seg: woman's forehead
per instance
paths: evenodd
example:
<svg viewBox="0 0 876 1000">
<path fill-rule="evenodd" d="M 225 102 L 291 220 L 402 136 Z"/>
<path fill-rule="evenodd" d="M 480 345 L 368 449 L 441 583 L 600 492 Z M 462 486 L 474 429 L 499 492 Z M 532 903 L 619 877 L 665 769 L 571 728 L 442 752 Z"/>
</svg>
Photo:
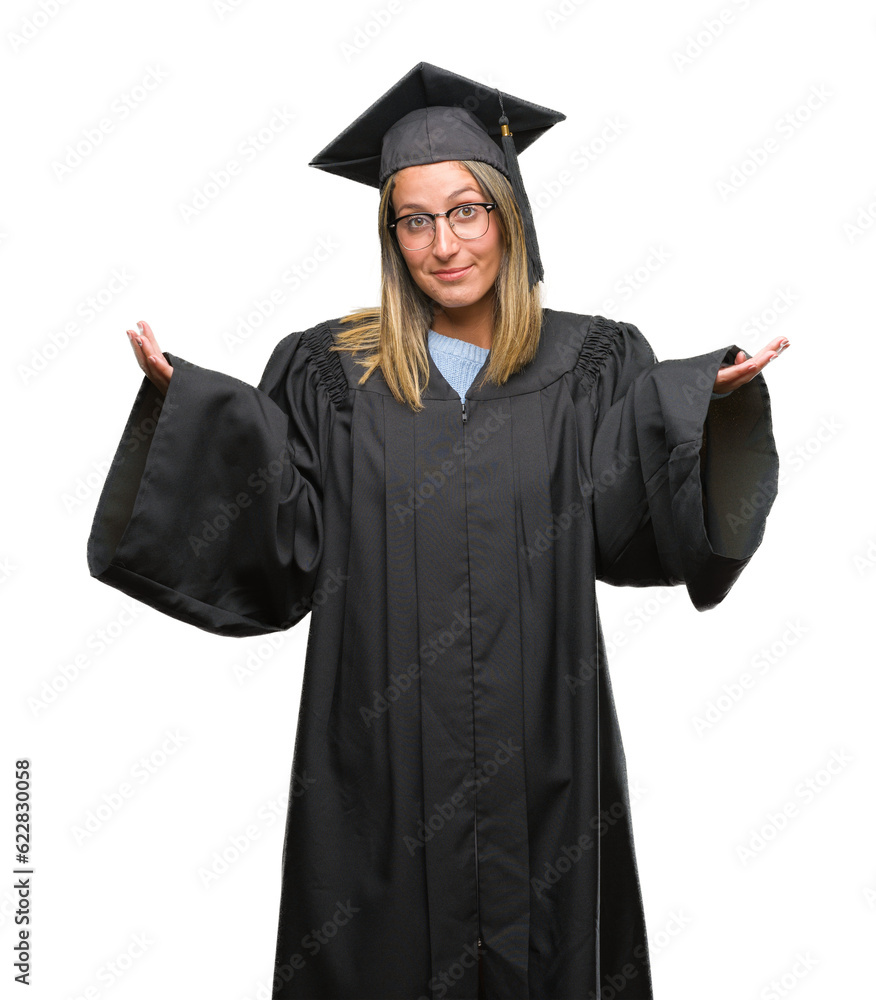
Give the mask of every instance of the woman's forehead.
<svg viewBox="0 0 876 1000">
<path fill-rule="evenodd" d="M 417 207 L 427 208 L 421 201 L 449 200 L 464 194 L 470 194 L 483 198 L 483 192 L 477 180 L 463 164 L 458 161 L 440 161 L 435 163 L 415 165 L 403 168 L 393 175 L 392 203 L 398 208 L 404 204 L 411 203 Z"/>
</svg>

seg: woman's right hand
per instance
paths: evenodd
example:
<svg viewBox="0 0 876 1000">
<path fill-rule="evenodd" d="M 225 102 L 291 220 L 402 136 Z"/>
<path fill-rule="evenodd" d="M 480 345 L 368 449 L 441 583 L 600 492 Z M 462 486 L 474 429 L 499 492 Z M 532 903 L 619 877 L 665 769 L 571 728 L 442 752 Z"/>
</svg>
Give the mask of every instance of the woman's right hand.
<svg viewBox="0 0 876 1000">
<path fill-rule="evenodd" d="M 166 395 L 173 369 L 160 350 L 149 325 L 144 320 L 137 323 L 138 330 L 126 330 L 139 366 L 143 372 L 157 388 L 162 395 Z"/>
</svg>

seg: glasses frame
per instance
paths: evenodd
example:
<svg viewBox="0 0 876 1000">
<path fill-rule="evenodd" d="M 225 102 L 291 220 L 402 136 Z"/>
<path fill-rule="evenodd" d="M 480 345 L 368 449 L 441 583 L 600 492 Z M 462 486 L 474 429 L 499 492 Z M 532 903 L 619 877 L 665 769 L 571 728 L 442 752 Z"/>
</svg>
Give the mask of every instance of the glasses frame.
<svg viewBox="0 0 876 1000">
<path fill-rule="evenodd" d="M 400 246 L 411 252 L 428 249 L 434 243 L 437 232 L 437 218 L 442 217 L 446 218 L 451 229 L 459 239 L 467 240 L 483 238 L 489 231 L 490 225 L 490 213 L 497 208 L 497 203 L 480 203 L 468 202 L 457 206 L 443 213 L 416 212 L 407 214 L 388 224 L 387 228 L 394 231 Z M 477 237 L 467 237 L 457 233 L 449 217 L 451 213 L 470 206 L 483 207 L 487 212 L 487 227 L 484 232 Z M 428 217 L 432 220 L 433 236 L 429 243 L 421 247 L 411 248 L 402 243 L 397 227 L 400 222 L 412 217 Z"/>
</svg>

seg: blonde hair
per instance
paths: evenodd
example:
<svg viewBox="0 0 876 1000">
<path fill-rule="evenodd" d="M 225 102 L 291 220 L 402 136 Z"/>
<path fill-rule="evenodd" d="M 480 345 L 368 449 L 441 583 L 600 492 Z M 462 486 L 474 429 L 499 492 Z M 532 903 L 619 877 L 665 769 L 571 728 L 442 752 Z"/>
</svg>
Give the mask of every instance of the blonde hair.
<svg viewBox="0 0 876 1000">
<path fill-rule="evenodd" d="M 379 224 L 382 272 L 381 307 L 368 307 L 354 311 L 340 320 L 349 328 L 339 330 L 334 349 L 365 353 L 357 362 L 365 367 L 358 384 L 363 384 L 379 366 L 394 397 L 417 411 L 423 408 L 421 395 L 429 380 L 428 331 L 433 320 L 435 303 L 415 284 L 397 242 L 386 226 L 393 218 L 391 198 L 395 180 L 394 174 L 384 186 L 379 207 Z M 540 284 L 529 286 L 526 250 L 522 221 L 509 181 L 494 167 L 478 161 L 459 161 L 478 181 L 487 199 L 495 203 L 504 238 L 503 254 L 495 286 L 493 333 L 489 360 L 482 379 L 500 385 L 534 358 L 538 347 L 542 320 Z"/>
</svg>

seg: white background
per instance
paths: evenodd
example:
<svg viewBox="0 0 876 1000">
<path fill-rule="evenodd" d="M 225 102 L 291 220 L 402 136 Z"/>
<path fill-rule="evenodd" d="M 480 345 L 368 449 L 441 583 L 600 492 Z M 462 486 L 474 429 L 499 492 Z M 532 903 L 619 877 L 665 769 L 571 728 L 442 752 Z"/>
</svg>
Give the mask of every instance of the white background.
<svg viewBox="0 0 876 1000">
<path fill-rule="evenodd" d="M 778 333 L 792 345 L 767 371 L 783 478 L 761 548 L 720 607 L 698 614 L 683 590 L 599 590 L 634 803 L 634 827 L 658 1000 L 871 996 L 875 909 L 872 620 L 876 549 L 870 469 L 876 174 L 873 122 L 875 13 L 865 2 L 639 2 L 429 3 L 419 0 L 294 4 L 271 0 L 214 3 L 15 0 L 2 9 L 3 198 L 0 212 L 4 506 L 0 548 L 4 649 L 0 783 L 0 933 L 2 990 L 12 984 L 13 760 L 33 759 L 34 998 L 266 997 L 273 964 L 285 809 L 308 620 L 274 640 L 217 638 L 164 616 L 89 578 L 84 550 L 100 487 L 140 381 L 124 330 L 146 318 L 164 350 L 256 383 L 273 345 L 287 333 L 378 300 L 377 192 L 306 166 L 320 149 L 419 60 L 431 61 L 568 115 L 521 157 L 546 267 L 546 305 L 636 323 L 662 361 L 736 344 L 752 353 Z M 242 172 L 187 221 L 181 208 L 234 158 Z M 250 826 L 259 834 L 208 888 L 201 876 Z M 226 337 L 278 288 L 285 300 L 235 346 Z M 80 830 L 126 781 L 134 790 L 92 833 Z M 272 140 L 250 162 L 240 146 L 274 121 Z M 747 672 L 754 682 L 737 701 L 723 693 Z M 307 275 L 294 290 L 280 276 L 295 264 Z M 322 240 L 336 248 L 315 268 L 311 257 Z M 113 125 L 96 146 L 86 140 L 105 118 Z M 715 702 L 712 727 L 698 733 L 695 722 Z M 87 154 L 65 170 L 69 145 Z M 277 129 L 276 108 L 295 116 Z M 247 659 L 260 669 L 236 676 Z"/>
</svg>

